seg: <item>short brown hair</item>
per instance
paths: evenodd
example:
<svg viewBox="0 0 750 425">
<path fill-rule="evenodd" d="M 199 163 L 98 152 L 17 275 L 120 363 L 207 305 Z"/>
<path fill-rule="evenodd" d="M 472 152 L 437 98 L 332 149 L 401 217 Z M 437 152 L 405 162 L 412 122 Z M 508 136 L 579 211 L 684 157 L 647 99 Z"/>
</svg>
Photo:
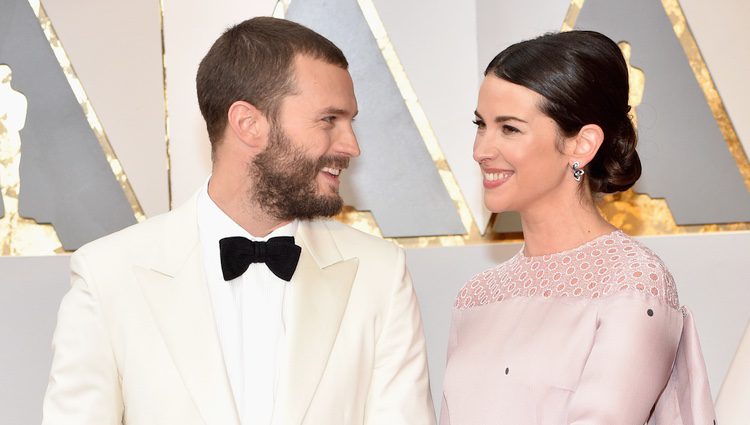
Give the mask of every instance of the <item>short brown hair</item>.
<svg viewBox="0 0 750 425">
<path fill-rule="evenodd" d="M 255 17 L 227 29 L 215 42 L 199 65 L 196 79 L 197 93 L 200 110 L 206 122 L 209 138 L 213 148 L 220 139 L 226 126 L 228 109 L 235 102 L 241 100 L 250 103 L 272 120 L 276 118 L 281 99 L 285 96 L 294 92 L 294 57 L 301 54 L 347 69 L 348 63 L 342 51 L 328 39 L 306 27 L 290 21 L 269 17 Z"/>
</svg>

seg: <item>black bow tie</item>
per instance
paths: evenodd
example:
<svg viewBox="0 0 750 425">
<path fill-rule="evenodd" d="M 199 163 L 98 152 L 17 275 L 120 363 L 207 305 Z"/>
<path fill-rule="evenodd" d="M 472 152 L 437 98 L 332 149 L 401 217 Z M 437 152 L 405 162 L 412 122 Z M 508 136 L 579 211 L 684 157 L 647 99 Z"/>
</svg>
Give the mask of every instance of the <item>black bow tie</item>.
<svg viewBox="0 0 750 425">
<path fill-rule="evenodd" d="M 223 277 L 225 281 L 229 281 L 242 275 L 248 268 L 251 263 L 266 263 L 269 270 L 282 280 L 290 281 L 298 263 L 302 248 L 295 244 L 293 237 L 274 237 L 265 242 L 256 242 L 243 237 L 228 237 L 220 240 L 220 254 Z"/>
</svg>

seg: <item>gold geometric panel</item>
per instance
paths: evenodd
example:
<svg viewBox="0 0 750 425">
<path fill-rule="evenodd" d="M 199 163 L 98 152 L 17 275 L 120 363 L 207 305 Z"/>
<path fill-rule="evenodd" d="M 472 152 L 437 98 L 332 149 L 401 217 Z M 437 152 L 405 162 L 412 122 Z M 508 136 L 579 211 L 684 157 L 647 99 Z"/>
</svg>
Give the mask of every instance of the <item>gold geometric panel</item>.
<svg viewBox="0 0 750 425">
<path fill-rule="evenodd" d="M 22 142 L 19 132 L 24 126 L 27 107 L 27 102 L 24 95 L 12 88 L 12 69 L 6 65 L 0 65 L 0 97 L 7 101 L 0 102 L 0 174 L 0 182 L 5 215 L 0 220 L 0 255 L 51 255 L 65 252 L 52 225 L 36 223 L 33 219 L 23 218 L 18 214 L 18 199 L 23 187 L 19 172 Z M 123 169 L 109 142 L 102 126 L 44 9 L 38 1 L 30 0 L 29 2 L 75 97 L 78 102 L 114 176 L 125 196 L 137 221 L 142 221 L 145 216 Z"/>
<path fill-rule="evenodd" d="M 404 71 L 375 8 L 371 0 L 360 0 L 359 4 L 376 39 L 391 72 L 417 124 L 434 162 L 453 198 L 468 232 L 462 235 L 403 238 L 391 238 L 398 244 L 405 247 L 455 246 L 469 244 L 503 242 L 515 242 L 522 239 L 522 233 L 498 233 L 493 231 L 498 215 L 494 213 L 485 233 L 479 231 L 464 201 L 455 179 L 440 149 L 435 136 Z M 750 223 L 713 224 L 682 226 L 677 225 L 665 200 L 629 191 L 622 193 L 604 196 L 600 201 L 599 211 L 612 223 L 632 235 L 674 234 L 740 230 L 750 230 Z M 750 191 L 750 165 L 739 141 L 693 37 L 686 24 L 684 15 L 676 0 L 662 0 L 663 5 L 714 117 L 747 186 Z M 642 99 L 647 77 L 643 71 L 630 62 L 630 52 L 632 48 L 628 42 L 620 42 L 620 46 L 628 62 L 631 91 L 629 101 L 632 108 L 632 119 L 637 126 L 637 107 Z M 382 236 L 376 220 L 368 211 L 359 211 L 347 206 L 336 219 L 371 234 Z M 585 0 L 573 0 L 563 25 L 563 31 L 572 29 Z M 290 0 L 280 0 L 273 15 L 282 18 Z"/>
<path fill-rule="evenodd" d="M 677 225 L 665 199 L 652 198 L 645 194 L 636 193 L 632 189 L 623 193 L 604 196 L 600 204 L 600 210 L 611 223 L 632 235 L 644 235 L 698 233 L 722 231 L 750 230 L 750 223 L 745 222 L 720 224 L 686 225 Z M 694 38 L 688 27 L 685 16 L 677 0 L 662 0 L 662 5 L 672 25 L 673 30 L 688 60 L 693 73 L 705 97 L 707 103 L 748 190 L 750 192 L 750 164 L 712 79 Z M 641 70 L 633 67 L 629 60 L 631 47 L 626 41 L 619 44 L 628 62 L 631 88 L 630 101 L 631 107 L 636 108 L 643 96 L 644 86 L 646 77 Z M 562 27 L 563 31 L 571 30 L 574 26 L 585 0 L 573 0 Z M 635 109 L 633 109 L 634 122 L 637 126 Z"/>
<path fill-rule="evenodd" d="M 358 0 L 359 6 L 383 56 L 390 73 L 396 84 L 437 170 L 441 180 L 451 198 L 466 231 L 464 235 L 388 238 L 406 247 L 447 246 L 463 245 L 472 241 L 479 241 L 484 239 L 477 226 L 454 176 L 438 142 L 435 134 L 404 69 L 372 0 Z M 336 218 L 340 221 L 371 234 L 382 237 L 382 233 L 371 211 L 360 211 L 348 206 Z M 292 0 L 279 0 L 272 16 L 283 19 Z"/>
</svg>

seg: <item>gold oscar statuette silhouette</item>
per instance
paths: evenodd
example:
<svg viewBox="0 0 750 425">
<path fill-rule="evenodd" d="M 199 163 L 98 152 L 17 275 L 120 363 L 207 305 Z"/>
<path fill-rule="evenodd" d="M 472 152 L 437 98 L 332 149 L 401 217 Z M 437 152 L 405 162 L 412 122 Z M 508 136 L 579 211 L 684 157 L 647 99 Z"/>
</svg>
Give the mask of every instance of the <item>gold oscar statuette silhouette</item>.
<svg viewBox="0 0 750 425">
<path fill-rule="evenodd" d="M 631 65 L 631 44 L 625 41 L 618 42 L 618 44 L 623 54 L 628 68 L 629 86 L 629 96 L 628 103 L 631 108 L 630 115 L 633 123 L 637 128 L 637 120 L 636 107 L 641 104 L 643 97 L 645 85 L 645 73 L 640 69 Z"/>
<path fill-rule="evenodd" d="M 623 192 L 604 196 L 604 202 L 600 204 L 600 209 L 607 219 L 614 225 L 630 234 L 644 235 L 666 233 L 682 233 L 685 229 L 680 229 L 676 224 L 665 199 L 659 198 L 652 198 L 647 194 L 638 193 L 631 188 Z M 618 43 L 628 67 L 629 87 L 629 96 L 628 103 L 631 109 L 628 115 L 636 128 L 638 128 L 638 121 L 636 108 L 641 104 L 644 94 L 646 78 L 644 71 L 632 65 L 631 60 L 632 46 L 626 41 L 622 41 Z"/>
<path fill-rule="evenodd" d="M 64 252 L 60 241 L 53 227 L 48 224 L 38 224 L 32 219 L 24 218 L 19 215 L 18 203 L 21 186 L 19 167 L 21 158 L 21 142 L 20 131 L 25 125 L 28 103 L 25 96 L 11 87 L 12 71 L 8 65 L 0 64 L 0 188 L 2 192 L 2 197 L 4 213 L 0 220 L 0 255 L 51 255 Z"/>
</svg>

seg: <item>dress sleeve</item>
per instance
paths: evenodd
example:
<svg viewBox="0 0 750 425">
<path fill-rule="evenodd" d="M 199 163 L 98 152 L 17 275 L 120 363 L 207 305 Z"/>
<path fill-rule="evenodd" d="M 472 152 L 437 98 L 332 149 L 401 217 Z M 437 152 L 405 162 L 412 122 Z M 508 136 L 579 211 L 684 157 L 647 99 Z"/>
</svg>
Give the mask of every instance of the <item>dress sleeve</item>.
<svg viewBox="0 0 750 425">
<path fill-rule="evenodd" d="M 669 379 L 679 342 L 682 325 L 682 313 L 658 298 L 639 291 L 628 290 L 599 300 L 597 327 L 592 348 L 583 370 L 579 384 L 571 400 L 567 423 L 578 425 L 634 425 L 645 424 L 656 401 Z"/>
<path fill-rule="evenodd" d="M 716 425 L 716 416 L 707 373 L 697 333 L 692 314 L 686 307 L 682 307 L 683 313 L 683 326 L 681 338 L 672 372 L 667 386 L 656 405 L 648 425 L 669 425 L 673 424 L 686 425 Z M 722 423 L 727 423 L 724 417 Z"/>
</svg>

